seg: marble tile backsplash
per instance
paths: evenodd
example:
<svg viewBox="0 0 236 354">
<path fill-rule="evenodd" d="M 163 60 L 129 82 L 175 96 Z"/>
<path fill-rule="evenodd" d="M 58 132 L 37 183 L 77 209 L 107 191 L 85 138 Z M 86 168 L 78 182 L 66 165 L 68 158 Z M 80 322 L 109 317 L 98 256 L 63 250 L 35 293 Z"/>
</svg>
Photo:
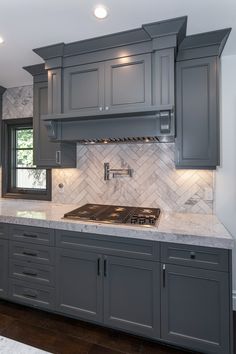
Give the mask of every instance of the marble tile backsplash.
<svg viewBox="0 0 236 354">
<path fill-rule="evenodd" d="M 80 205 L 87 203 L 105 203 L 154 207 L 159 206 L 164 210 L 171 211 L 206 213 L 212 213 L 214 202 L 214 172 L 206 170 L 176 170 L 174 164 L 174 144 L 124 144 L 120 145 L 103 145 L 83 146 L 77 145 L 77 169 L 54 169 L 52 173 L 52 201 L 60 203 L 73 203 Z M 3 119 L 31 117 L 33 113 L 33 86 L 25 86 L 9 89 L 5 92 L 3 98 Z M 103 162 L 109 162 L 112 168 L 132 168 L 134 172 L 133 177 L 122 177 L 104 181 Z M 65 186 L 62 188 L 57 187 L 61 182 Z"/>
<path fill-rule="evenodd" d="M 174 144 L 125 144 L 119 145 L 99 145 L 83 146 L 77 145 L 77 169 L 53 170 L 53 199 L 55 202 L 68 203 L 74 203 L 80 205 L 86 203 L 106 203 L 124 205 L 132 205 L 154 207 L 159 206 L 163 209 L 169 211 L 174 211 L 204 213 L 212 213 L 213 209 L 213 181 L 214 177 L 212 171 L 194 170 L 176 170 L 174 164 Z M 111 168 L 131 168 L 134 172 L 132 178 L 128 177 L 124 177 L 112 178 L 108 181 L 104 181 L 103 162 L 109 162 Z M 63 189 L 58 188 L 58 183 L 63 183 L 64 187 Z"/>
</svg>

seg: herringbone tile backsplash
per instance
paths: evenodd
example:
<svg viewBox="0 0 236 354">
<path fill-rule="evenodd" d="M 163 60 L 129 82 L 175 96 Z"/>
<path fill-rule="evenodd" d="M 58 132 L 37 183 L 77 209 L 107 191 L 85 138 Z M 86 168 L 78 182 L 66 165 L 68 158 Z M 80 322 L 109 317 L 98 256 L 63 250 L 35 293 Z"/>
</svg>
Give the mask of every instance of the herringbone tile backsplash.
<svg viewBox="0 0 236 354">
<path fill-rule="evenodd" d="M 77 146 L 77 169 L 53 170 L 53 201 L 61 203 L 74 203 L 80 205 L 87 203 L 100 203 L 126 205 L 154 207 L 160 206 L 163 210 L 172 211 L 207 213 L 212 213 L 213 209 L 213 172 L 200 170 L 176 170 L 174 166 L 174 144 L 127 144 L 117 145 L 97 145 Z M 110 168 L 132 168 L 134 172 L 132 178 L 128 177 L 119 177 L 108 181 L 104 181 L 103 162 L 110 162 Z M 59 183 L 65 184 L 63 189 L 58 188 Z"/>
</svg>

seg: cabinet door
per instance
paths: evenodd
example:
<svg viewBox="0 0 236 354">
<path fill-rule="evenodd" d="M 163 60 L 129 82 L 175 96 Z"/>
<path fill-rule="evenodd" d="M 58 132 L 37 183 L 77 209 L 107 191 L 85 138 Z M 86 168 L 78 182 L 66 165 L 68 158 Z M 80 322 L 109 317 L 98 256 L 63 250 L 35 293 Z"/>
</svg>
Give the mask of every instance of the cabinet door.
<svg viewBox="0 0 236 354">
<path fill-rule="evenodd" d="M 162 321 L 162 339 L 181 346 L 185 346 L 193 350 L 202 352 L 215 354 L 219 353 L 226 354 L 230 352 L 229 349 L 229 317 L 229 307 L 230 299 L 228 273 L 213 271 L 181 266 L 172 265 L 168 264 L 163 274 L 162 295 L 161 299 Z"/>
<path fill-rule="evenodd" d="M 58 144 L 53 143 L 49 141 L 48 134 L 46 127 L 41 117 L 42 115 L 47 114 L 48 108 L 48 86 L 47 82 L 45 83 L 38 83 L 34 84 L 34 115 L 33 119 L 34 137 L 34 160 L 35 164 L 39 167 L 54 167 L 56 164 L 56 151 L 60 149 Z"/>
<path fill-rule="evenodd" d="M 57 291 L 56 300 L 56 307 L 60 312 L 81 318 L 90 320 L 101 321 L 102 315 L 102 276 L 100 272 L 100 267 L 101 257 L 94 253 L 62 249 L 57 249 L 56 272 L 57 273 L 56 280 L 56 287 Z"/>
<path fill-rule="evenodd" d="M 0 239 L 0 297 L 3 298 L 7 297 L 8 289 L 8 242 L 9 241 Z"/>
<path fill-rule="evenodd" d="M 130 110 L 151 106 L 152 102 L 152 93 L 151 86 L 152 88 L 151 71 L 151 54 L 134 56 L 107 61 L 105 64 L 105 110 L 117 113 L 125 111 L 129 112 Z"/>
<path fill-rule="evenodd" d="M 104 104 L 104 63 L 93 63 L 95 64 L 81 65 L 74 67 L 64 68 L 64 112 L 68 113 L 77 111 L 79 115 L 87 114 L 85 115 L 92 115 L 97 113 L 103 110 Z"/>
<path fill-rule="evenodd" d="M 176 109 L 177 123 L 177 135 L 176 166 L 186 168 L 198 168 L 205 167 L 214 168 L 218 163 L 219 151 L 218 132 L 219 128 L 218 115 L 218 108 L 217 104 L 218 100 L 217 80 L 218 60 L 214 57 L 182 61 L 177 63 Z"/>
<path fill-rule="evenodd" d="M 130 331 L 134 333 L 148 336 L 158 338 L 160 334 L 160 299 L 159 294 L 160 270 L 159 263 L 125 258 L 108 256 L 104 260 L 105 264 L 104 275 L 104 321 L 106 325 Z"/>
<path fill-rule="evenodd" d="M 48 110 L 48 86 L 47 82 L 34 83 L 34 115 L 33 119 L 34 137 L 34 163 L 39 167 L 45 168 L 60 167 L 76 167 L 76 149 L 75 145 L 66 143 L 56 143 L 49 140 L 48 133 L 45 123 L 41 116 L 47 114 Z"/>
</svg>

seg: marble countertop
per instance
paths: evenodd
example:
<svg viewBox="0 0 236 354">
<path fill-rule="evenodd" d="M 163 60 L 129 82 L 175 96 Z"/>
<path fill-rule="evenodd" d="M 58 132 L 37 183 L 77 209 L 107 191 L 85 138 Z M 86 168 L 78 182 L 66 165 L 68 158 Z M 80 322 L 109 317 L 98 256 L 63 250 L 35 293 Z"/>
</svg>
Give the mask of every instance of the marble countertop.
<svg viewBox="0 0 236 354">
<path fill-rule="evenodd" d="M 65 213 L 76 208 L 76 205 L 61 204 L 57 204 L 50 202 L 17 200 L 11 199 L 0 199 L 0 222 L 59 229 L 74 231 L 109 235 L 119 237 L 125 237 L 149 240 L 179 243 L 219 248 L 232 249 L 234 245 L 234 239 L 220 222 L 215 215 L 175 213 L 162 212 L 160 220 L 158 225 L 154 227 L 147 227 L 128 225 L 119 225 L 80 221 L 68 220 L 62 218 Z"/>
</svg>

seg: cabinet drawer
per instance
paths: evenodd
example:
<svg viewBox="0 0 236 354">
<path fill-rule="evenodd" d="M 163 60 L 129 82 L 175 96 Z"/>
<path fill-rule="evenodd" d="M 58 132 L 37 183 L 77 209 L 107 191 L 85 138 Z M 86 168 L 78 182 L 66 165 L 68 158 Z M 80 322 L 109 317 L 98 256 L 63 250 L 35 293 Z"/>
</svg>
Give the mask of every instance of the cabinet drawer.
<svg viewBox="0 0 236 354">
<path fill-rule="evenodd" d="M 18 242 L 10 242 L 10 258 L 23 261 L 39 263 L 44 264 L 54 264 L 54 252 L 55 252 L 54 248 L 46 246 L 36 245 L 28 243 Z"/>
<path fill-rule="evenodd" d="M 9 236 L 8 231 L 8 224 L 0 223 L 0 239 L 6 239 L 10 238 L 7 236 Z"/>
<path fill-rule="evenodd" d="M 28 242 L 37 244 L 48 245 L 54 245 L 55 240 L 54 237 L 54 230 L 52 229 L 41 228 L 28 226 L 20 225 L 10 225 L 9 232 L 9 236 L 10 240 Z"/>
<path fill-rule="evenodd" d="M 227 271 L 229 270 L 228 250 L 206 247 L 194 246 L 188 245 L 168 243 L 161 243 L 161 261 L 164 262 L 173 264 L 191 266 L 200 268 L 216 270 Z"/>
<path fill-rule="evenodd" d="M 27 282 L 13 279 L 10 279 L 9 286 L 9 298 L 14 301 L 42 308 L 50 308 L 50 309 L 54 308 L 54 300 L 55 294 L 53 288 L 37 285 L 33 285 Z"/>
<path fill-rule="evenodd" d="M 76 248 L 81 250 L 99 253 L 123 256 L 131 258 L 145 259 L 150 260 L 159 260 L 160 256 L 160 244 L 156 242 L 120 237 L 77 232 L 70 231 L 56 230 L 56 245 L 59 247 L 76 249 Z"/>
<path fill-rule="evenodd" d="M 12 259 L 10 260 L 9 269 L 9 276 L 20 280 L 24 280 L 29 282 L 36 283 L 48 286 L 54 286 L 54 279 L 55 277 L 54 272 L 54 268 L 50 266 L 41 264 L 38 264 L 33 262 L 29 263 L 25 261 L 17 261 Z"/>
</svg>

